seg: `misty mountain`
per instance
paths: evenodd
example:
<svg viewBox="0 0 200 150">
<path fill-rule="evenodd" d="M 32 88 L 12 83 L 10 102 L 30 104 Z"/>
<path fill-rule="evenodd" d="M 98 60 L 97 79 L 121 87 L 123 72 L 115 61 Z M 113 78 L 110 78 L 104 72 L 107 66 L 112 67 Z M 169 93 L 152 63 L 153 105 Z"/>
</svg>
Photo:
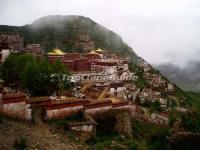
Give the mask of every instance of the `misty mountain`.
<svg viewBox="0 0 200 150">
<path fill-rule="evenodd" d="M 140 63 L 146 61 L 139 57 L 138 57 L 132 49 L 132 48 L 127 45 L 122 39 L 119 35 L 101 25 L 100 25 L 89 18 L 81 16 L 70 15 L 68 16 L 55 15 L 51 16 L 48 16 L 37 19 L 32 24 L 28 24 L 23 26 L 12 26 L 0 25 L 0 32 L 11 33 L 17 33 L 21 35 L 24 39 L 25 46 L 28 43 L 40 43 L 44 47 L 47 52 L 57 47 L 67 52 L 75 52 L 76 48 L 75 43 L 80 35 L 89 35 L 95 43 L 96 48 L 100 48 L 112 51 L 118 53 L 123 56 L 127 57 L 135 63 Z M 139 74 L 141 76 L 141 80 L 138 80 L 138 84 L 143 88 L 146 82 L 141 73 L 140 68 L 134 65 L 131 65 Z M 186 94 L 180 89 L 176 86 L 175 94 L 185 98 Z M 160 74 L 154 68 L 150 71 L 154 74 Z M 77 51 L 81 53 L 81 50 Z M 163 78 L 165 77 L 161 75 Z"/>
<path fill-rule="evenodd" d="M 180 87 L 185 90 L 192 91 L 198 91 L 199 93 L 200 87 L 200 61 L 191 61 L 184 67 L 183 68 L 176 65 L 170 63 L 166 64 L 159 65 L 154 67 L 158 69 L 158 70 L 170 80 L 176 84 Z"/>
<path fill-rule="evenodd" d="M 121 55 L 129 57 L 132 61 L 137 62 L 139 58 L 132 49 L 132 48 L 127 45 L 122 39 L 119 35 L 101 25 L 100 25 L 89 18 L 81 16 L 70 15 L 66 16 L 56 15 L 51 15 L 53 16 L 48 16 L 40 18 L 36 20 L 31 24 L 26 25 L 22 26 L 12 26 L 0 25 L 0 32 L 12 32 L 19 33 L 24 39 L 25 46 L 28 43 L 38 43 L 42 44 L 47 52 L 51 50 L 56 47 L 62 49 L 66 52 L 74 52 L 75 48 L 75 44 L 74 43 L 76 39 L 77 39 L 79 35 L 89 35 L 94 42 L 95 42 L 96 48 L 100 48 L 113 51 L 121 54 Z"/>
</svg>

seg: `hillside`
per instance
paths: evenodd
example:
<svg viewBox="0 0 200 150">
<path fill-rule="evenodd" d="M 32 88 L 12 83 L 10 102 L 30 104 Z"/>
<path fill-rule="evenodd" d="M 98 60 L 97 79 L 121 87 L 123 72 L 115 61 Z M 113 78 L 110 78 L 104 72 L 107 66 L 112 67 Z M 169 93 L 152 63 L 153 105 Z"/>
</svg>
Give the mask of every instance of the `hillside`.
<svg viewBox="0 0 200 150">
<path fill-rule="evenodd" d="M 100 48 L 114 51 L 130 58 L 132 61 L 136 62 L 140 59 L 134 52 L 131 47 L 128 46 L 122 39 L 122 38 L 112 31 L 95 22 L 89 18 L 81 16 L 76 16 L 72 15 L 66 16 L 55 15 L 53 16 L 48 16 L 38 19 L 31 24 L 26 25 L 22 26 L 10 26 L 0 25 L 0 32 L 4 32 L 7 33 L 11 32 L 18 33 L 24 38 L 24 44 L 31 43 L 39 43 L 43 45 L 46 51 L 49 51 L 56 47 L 58 47 L 66 51 L 70 52 L 75 50 L 74 43 L 76 39 L 77 39 L 79 35 L 89 35 L 94 42 L 95 42 L 96 48 Z"/>
<path fill-rule="evenodd" d="M 112 51 L 117 53 L 121 55 L 121 56 L 125 56 L 134 63 L 138 63 L 141 64 L 146 62 L 134 52 L 133 49 L 126 44 L 119 35 L 101 25 L 100 25 L 89 18 L 82 16 L 70 15 L 66 16 L 58 15 L 50 15 L 52 16 L 47 16 L 37 19 L 33 23 L 22 26 L 14 26 L 0 25 L 0 33 L 17 33 L 21 35 L 24 39 L 24 44 L 33 43 L 40 43 L 44 48 L 46 52 L 47 52 L 57 47 L 61 49 L 66 52 L 80 52 L 82 51 L 76 48 L 76 41 L 80 35 L 89 35 L 95 44 L 96 48 L 100 48 Z M 171 82 L 172 81 L 170 77 L 161 70 L 161 73 L 168 76 Z M 155 70 L 148 64 L 151 69 L 155 71 L 152 72 L 158 72 Z M 142 81 L 146 80 L 142 75 Z M 184 95 L 184 92 L 182 90 L 181 95 Z M 162 76 L 159 72 L 158 74 Z M 168 80 L 165 78 L 164 76 L 165 80 Z"/>
<path fill-rule="evenodd" d="M 42 149 L 50 149 L 61 150 L 66 149 L 71 150 L 86 149 L 86 145 L 79 143 L 78 143 L 67 135 L 62 129 L 57 129 L 53 126 L 48 124 L 33 124 L 29 122 L 26 122 L 14 120 L 4 117 L 3 119 L 1 115 L 0 130 L 0 149 L 8 150 L 13 150 L 17 149 L 16 146 L 18 146 L 22 147 L 27 145 L 27 149 L 31 150 Z M 20 146 L 18 142 L 18 145 L 16 144 L 16 140 L 20 141 L 22 139 L 26 139 L 21 144 L 21 146 Z"/>
<path fill-rule="evenodd" d="M 57 47 L 67 52 L 82 51 L 76 49 L 75 43 L 80 35 L 89 35 L 95 43 L 96 48 L 100 48 L 112 51 L 117 53 L 121 55 L 121 56 L 125 56 L 135 63 L 146 62 L 142 58 L 138 57 L 132 49 L 123 41 L 121 37 L 112 31 L 95 22 L 89 18 L 81 16 L 69 15 L 70 16 L 52 15 L 53 16 L 48 16 L 40 18 L 36 20 L 31 24 L 26 25 L 22 26 L 12 26 L 0 25 L 0 33 L 19 33 L 24 39 L 24 44 L 31 43 L 40 43 L 44 47 L 46 52 L 51 50 L 56 47 Z M 145 73 L 141 76 L 141 80 L 138 80 L 138 84 L 141 89 L 150 87 L 146 84 L 145 84 L 148 79 L 144 79 Z M 185 97 L 185 93 L 176 87 L 175 95 L 179 95 L 180 99 Z M 157 74 L 157 78 L 162 75 L 156 71 L 148 64 L 147 68 L 150 68 L 150 74 L 155 75 Z M 136 67 L 134 64 L 135 68 L 131 71 L 135 72 Z M 168 83 L 167 79 L 165 77 L 164 79 Z M 146 73 L 148 74 L 148 70 Z"/>
<path fill-rule="evenodd" d="M 39 57 L 25 53 L 13 53 L 9 55 L 0 67 L 1 76 L 4 81 L 0 106 L 4 114 L 0 114 L 0 149 L 10 149 L 24 147 L 31 149 L 95 149 L 99 150 L 112 149 L 118 149 L 122 150 L 133 149 L 161 149 L 166 150 L 173 149 L 190 149 L 191 145 L 195 149 L 199 149 L 200 133 L 200 117 L 199 94 L 190 92 L 185 92 L 171 82 L 157 70 L 141 58 L 137 56 L 129 46 L 123 42 L 122 38 L 115 33 L 96 23 L 88 18 L 80 16 L 46 16 L 35 21 L 31 24 L 19 27 L 13 26 L 0 26 L 0 32 L 9 33 L 19 33 L 24 39 L 25 45 L 29 43 L 39 43 L 44 47 L 47 52 L 57 47 L 67 52 L 83 52 L 81 57 L 77 58 L 72 58 L 70 62 L 74 62 L 80 69 L 73 69 L 81 75 L 84 74 L 84 79 L 76 84 L 72 85 L 64 77 L 68 76 L 68 69 L 63 63 L 74 55 L 70 53 L 64 54 L 58 49 L 58 58 L 62 58 L 62 61 L 57 61 L 53 63 L 44 56 L 39 55 Z M 103 52 L 96 53 L 98 56 L 104 54 L 100 57 L 95 57 L 94 61 L 82 57 L 91 50 L 76 49 L 76 40 L 82 36 L 89 35 L 96 47 L 112 51 L 118 53 L 117 55 Z M 102 73 L 109 77 L 103 82 L 93 79 L 91 83 L 87 81 L 87 76 L 93 76 L 92 72 L 97 73 Z M 110 77 L 117 74 L 121 77 L 125 77 L 129 75 L 135 77 L 134 79 L 112 81 Z M 91 69 L 91 63 L 100 62 L 104 68 L 99 71 L 99 67 Z M 83 59 L 88 61 L 86 71 L 81 69 L 85 67 L 84 63 L 76 63 Z M 120 56 L 128 58 L 135 63 L 130 63 Z M 55 53 L 50 53 L 48 58 L 55 57 Z M 21 118 L 32 122 L 23 122 L 18 120 Z M 117 69 L 113 74 L 113 68 Z M 59 57 L 62 53 L 64 57 Z M 108 57 L 109 54 L 114 56 Z M 70 73 L 74 75 L 72 70 Z M 143 62 L 136 65 L 139 62 Z"/>
</svg>

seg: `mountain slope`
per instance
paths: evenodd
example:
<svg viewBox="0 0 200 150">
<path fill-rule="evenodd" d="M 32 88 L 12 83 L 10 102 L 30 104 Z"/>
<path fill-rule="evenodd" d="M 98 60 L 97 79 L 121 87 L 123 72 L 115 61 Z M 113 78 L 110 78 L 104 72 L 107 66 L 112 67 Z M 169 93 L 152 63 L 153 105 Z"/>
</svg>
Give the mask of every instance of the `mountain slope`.
<svg viewBox="0 0 200 150">
<path fill-rule="evenodd" d="M 134 51 L 124 42 L 120 36 L 104 27 L 98 24 L 89 18 L 81 16 L 70 15 L 68 16 L 55 15 L 51 16 L 48 16 L 38 19 L 31 24 L 23 26 L 10 26 L 0 25 L 0 33 L 2 32 L 15 33 L 19 33 L 24 39 L 25 44 L 30 43 L 40 43 L 45 47 L 46 53 L 56 47 L 60 48 L 66 52 L 74 52 L 75 48 L 75 42 L 79 35 L 89 35 L 95 43 L 96 48 L 100 48 L 110 50 L 119 53 L 120 55 L 128 57 L 132 62 L 137 63 L 144 62 L 144 60 L 136 55 Z"/>
<path fill-rule="evenodd" d="M 24 39 L 25 44 L 28 43 L 39 43 L 44 46 L 46 51 L 49 51 L 56 47 L 58 47 L 66 51 L 75 51 L 74 42 L 79 35 L 89 35 L 95 43 L 96 48 L 100 48 L 114 51 L 119 53 L 122 55 L 129 57 L 132 61 L 136 62 L 140 59 L 134 52 L 131 47 L 130 47 L 124 42 L 120 36 L 104 27 L 98 24 L 89 18 L 81 16 L 76 16 L 72 15 L 66 16 L 55 15 L 51 16 L 48 16 L 38 19 L 31 24 L 23 26 L 6 26 L 4 25 L 0 26 L 0 32 L 15 32 L 20 34 Z"/>
</svg>

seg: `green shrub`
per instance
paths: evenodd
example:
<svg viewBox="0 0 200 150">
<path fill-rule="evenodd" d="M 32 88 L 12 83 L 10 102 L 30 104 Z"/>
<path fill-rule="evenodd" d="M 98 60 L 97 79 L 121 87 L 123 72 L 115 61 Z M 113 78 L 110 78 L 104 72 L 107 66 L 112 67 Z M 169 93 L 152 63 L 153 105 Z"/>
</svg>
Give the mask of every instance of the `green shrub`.
<svg viewBox="0 0 200 150">
<path fill-rule="evenodd" d="M 136 144 L 135 143 L 131 143 L 129 146 L 129 150 L 137 150 L 138 148 Z"/>
<path fill-rule="evenodd" d="M 25 150 L 27 147 L 27 139 L 23 137 L 18 138 L 20 139 L 15 139 L 14 144 L 14 148 L 17 150 Z"/>
<path fill-rule="evenodd" d="M 0 115 L 0 123 L 3 123 L 4 116 L 1 114 Z"/>
<path fill-rule="evenodd" d="M 109 147 L 113 150 L 125 150 L 126 148 L 122 145 L 117 143 L 115 144 L 111 144 Z"/>
</svg>

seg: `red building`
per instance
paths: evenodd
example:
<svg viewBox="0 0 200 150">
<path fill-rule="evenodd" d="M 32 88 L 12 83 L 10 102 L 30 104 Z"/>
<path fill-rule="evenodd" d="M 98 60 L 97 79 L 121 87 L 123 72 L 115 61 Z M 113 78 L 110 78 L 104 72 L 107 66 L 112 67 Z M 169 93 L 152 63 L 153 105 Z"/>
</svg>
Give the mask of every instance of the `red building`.
<svg viewBox="0 0 200 150">
<path fill-rule="evenodd" d="M 91 67 L 89 59 L 86 59 L 82 58 L 84 59 L 75 60 L 75 66 L 76 64 L 75 69 L 75 71 L 90 71 L 91 69 L 90 65 Z"/>
<path fill-rule="evenodd" d="M 77 72 L 88 72 L 90 71 L 95 72 L 99 72 L 114 73 L 117 71 L 117 67 L 120 63 L 122 69 L 127 68 L 124 64 L 127 64 L 127 61 L 125 60 L 120 61 L 116 59 L 110 59 L 104 58 L 104 51 L 100 49 L 96 50 L 97 51 L 92 51 L 89 53 L 65 53 L 58 49 L 56 49 L 47 54 L 48 56 L 49 61 L 52 63 L 59 59 L 63 62 L 70 71 Z"/>
<path fill-rule="evenodd" d="M 66 53 L 64 59 L 67 60 L 72 60 L 81 59 L 81 54 L 79 53 Z"/>
<path fill-rule="evenodd" d="M 21 51 L 23 48 L 24 41 L 23 38 L 21 38 L 19 34 L 9 34 L 1 33 L 0 36 L 0 50 L 5 49 L 7 49 L 15 51 Z"/>
<path fill-rule="evenodd" d="M 91 52 L 84 55 L 84 59 L 85 58 L 90 60 L 101 59 L 100 55 L 94 51 L 91 51 Z"/>
<path fill-rule="evenodd" d="M 94 61 L 93 60 L 92 65 L 101 66 L 117 66 L 117 62 L 110 62 L 98 61 Z"/>
<path fill-rule="evenodd" d="M 76 65 L 75 60 L 64 60 L 63 62 L 67 68 L 68 69 L 71 71 L 75 71 L 76 69 Z"/>
<path fill-rule="evenodd" d="M 26 48 L 23 49 L 23 52 L 35 55 L 36 57 L 38 55 L 39 56 L 44 54 L 44 51 L 40 44 L 28 44 L 27 43 Z"/>
<path fill-rule="evenodd" d="M 47 52 L 48 59 L 50 62 L 51 63 L 55 63 L 57 59 L 58 60 L 63 61 L 65 57 L 66 53 L 63 52 L 59 49 L 54 49 L 54 50 L 48 53 Z"/>
<path fill-rule="evenodd" d="M 2 99 L 3 104 L 17 103 L 21 102 L 25 102 L 26 100 L 26 95 L 23 93 L 9 93 L 11 94 L 7 93 L 9 94 L 3 94 Z"/>
<path fill-rule="evenodd" d="M 80 53 L 67 53 L 65 56 L 65 57 L 62 62 L 65 64 L 70 71 L 90 71 L 90 60 L 86 58 L 82 57 Z"/>
</svg>

